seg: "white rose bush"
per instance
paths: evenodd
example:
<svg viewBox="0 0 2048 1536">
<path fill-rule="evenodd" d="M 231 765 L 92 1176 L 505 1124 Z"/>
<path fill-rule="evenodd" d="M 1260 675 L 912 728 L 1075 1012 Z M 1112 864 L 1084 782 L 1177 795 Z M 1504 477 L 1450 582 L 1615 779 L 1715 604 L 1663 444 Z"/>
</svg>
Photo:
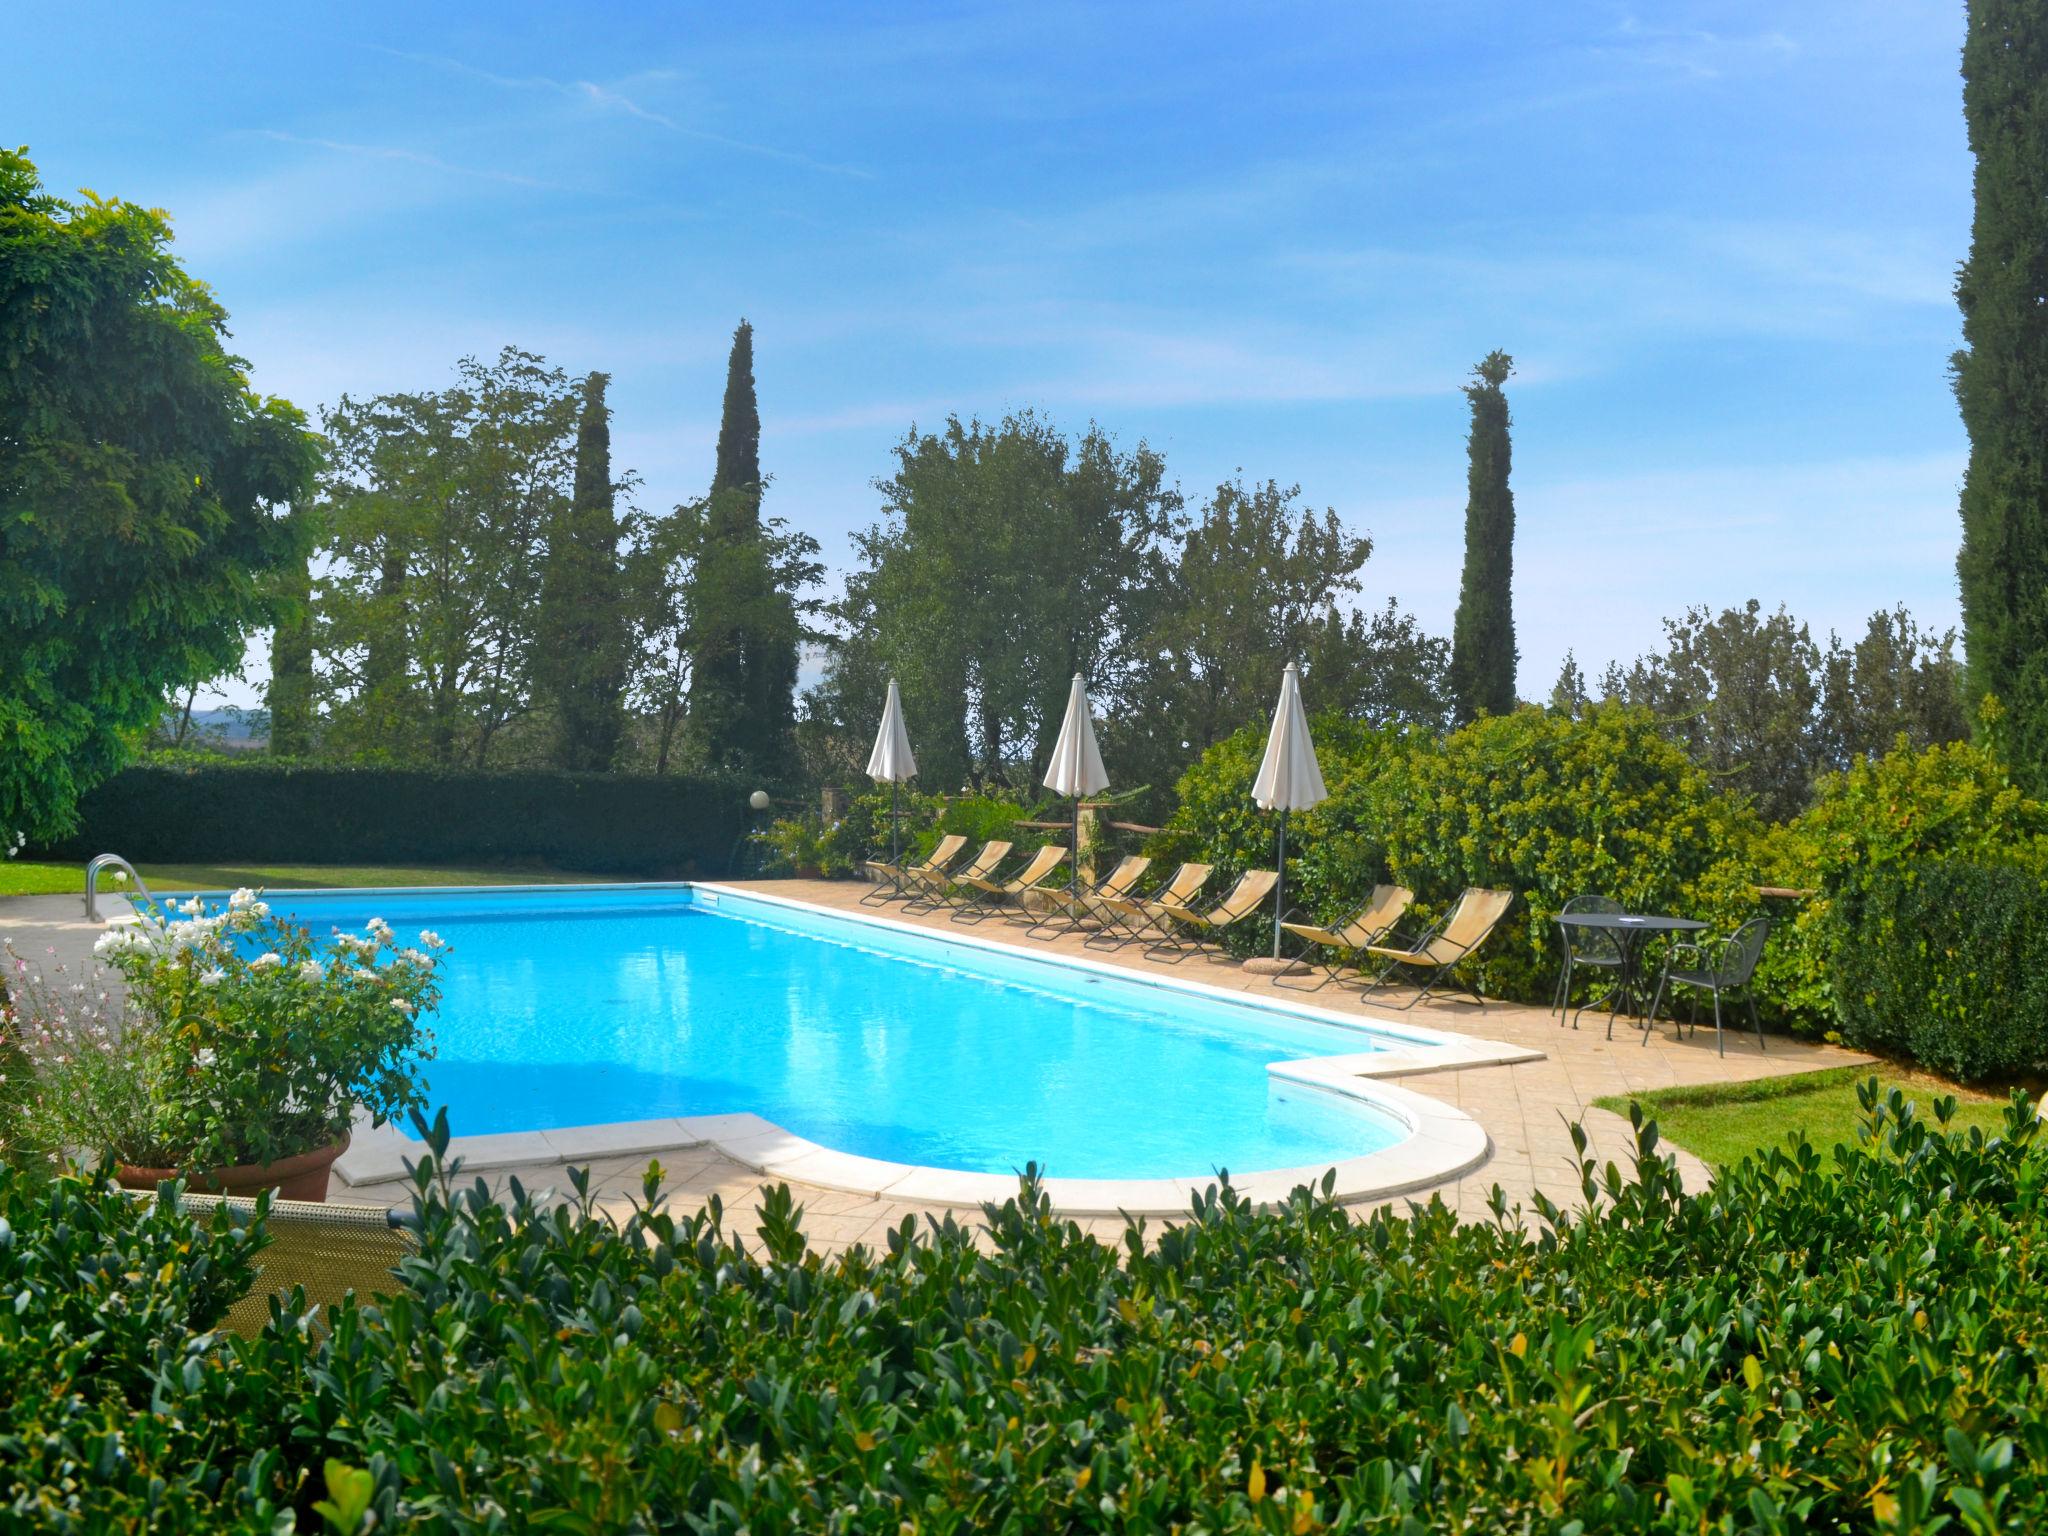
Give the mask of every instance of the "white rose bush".
<svg viewBox="0 0 2048 1536">
<path fill-rule="evenodd" d="M 376 918 L 360 933 L 336 932 L 324 939 L 273 913 L 257 892 L 242 889 L 211 913 L 197 898 L 153 911 L 137 924 L 111 928 L 96 945 L 97 963 L 113 973 L 72 978 L 59 966 L 42 972 L 9 950 L 6 977 L 10 1003 L 0 1013 L 0 1065 L 29 1078 L 12 1086 L 10 1140 L 55 1155 L 104 1153 L 131 1167 L 205 1172 L 240 1165 L 265 1165 L 341 1143 L 360 1107 L 379 1125 L 424 1104 L 421 1068 L 433 1051 L 426 1020 L 440 1000 L 436 973 L 447 946 L 432 933 L 404 946 L 388 924 Z"/>
</svg>

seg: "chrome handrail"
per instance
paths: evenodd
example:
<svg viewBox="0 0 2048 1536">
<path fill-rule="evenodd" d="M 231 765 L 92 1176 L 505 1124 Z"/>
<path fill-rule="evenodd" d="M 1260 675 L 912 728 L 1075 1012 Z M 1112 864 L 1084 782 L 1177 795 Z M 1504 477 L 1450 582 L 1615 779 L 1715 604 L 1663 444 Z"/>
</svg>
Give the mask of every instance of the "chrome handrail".
<svg viewBox="0 0 2048 1536">
<path fill-rule="evenodd" d="M 104 853 L 93 858 L 86 866 L 84 902 L 86 919 L 93 922 L 109 921 L 100 913 L 97 902 L 97 883 L 101 872 L 108 867 L 117 867 L 127 872 L 145 901 L 154 906 L 154 898 L 140 874 L 124 857 L 110 853 Z"/>
</svg>

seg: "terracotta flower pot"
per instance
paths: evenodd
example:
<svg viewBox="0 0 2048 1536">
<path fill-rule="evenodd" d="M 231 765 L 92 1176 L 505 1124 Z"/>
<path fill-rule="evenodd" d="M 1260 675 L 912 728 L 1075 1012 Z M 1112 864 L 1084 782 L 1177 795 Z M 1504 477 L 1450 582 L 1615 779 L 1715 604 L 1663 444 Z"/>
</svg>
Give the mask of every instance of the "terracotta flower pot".
<svg viewBox="0 0 2048 1536">
<path fill-rule="evenodd" d="M 188 1185 L 196 1191 L 229 1195 L 252 1195 L 266 1189 L 275 1189 L 283 1199 L 325 1202 L 333 1163 L 349 1148 L 350 1138 L 345 1135 L 338 1143 L 266 1164 L 246 1164 L 216 1169 L 203 1176 L 188 1176 Z M 139 1167 L 122 1164 L 115 1169 L 118 1182 L 127 1189 L 153 1190 L 159 1182 L 179 1176 L 176 1169 Z"/>
</svg>

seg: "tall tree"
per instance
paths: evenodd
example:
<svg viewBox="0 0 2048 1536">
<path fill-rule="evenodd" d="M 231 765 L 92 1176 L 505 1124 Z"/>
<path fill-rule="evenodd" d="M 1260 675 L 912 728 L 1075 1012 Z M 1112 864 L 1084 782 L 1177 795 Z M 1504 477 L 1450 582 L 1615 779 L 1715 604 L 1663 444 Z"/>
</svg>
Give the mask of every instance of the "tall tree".
<svg viewBox="0 0 2048 1536">
<path fill-rule="evenodd" d="M 795 571 L 777 568 L 786 533 L 764 530 L 761 510 L 765 483 L 759 457 L 760 422 L 753 368 L 753 332 L 744 319 L 736 329 L 730 352 L 712 486 L 704 508 L 703 537 L 693 565 L 694 652 L 690 665 L 689 721 L 694 753 L 703 763 L 775 773 L 787 765 L 800 649 L 806 631 L 792 577 L 800 577 L 808 555 L 798 554 Z"/>
<path fill-rule="evenodd" d="M 1807 805 L 1815 779 L 1826 767 L 1817 727 L 1820 653 L 1807 628 L 1782 609 L 1766 614 L 1755 599 L 1714 616 L 1707 608 L 1691 608 L 1681 619 L 1664 621 L 1667 642 L 1664 654 L 1642 657 L 1630 669 L 1611 668 L 1605 680 L 1606 694 L 1649 709 L 1658 716 L 1664 732 L 1733 789 L 1749 794 L 1771 819 L 1786 820 Z"/>
<path fill-rule="evenodd" d="M 1957 277 L 1965 347 L 1953 359 L 1954 386 L 1971 447 L 1961 500 L 1963 539 L 1958 562 L 1970 683 L 1975 694 L 1995 693 L 2006 707 L 2005 738 L 2015 776 L 2036 794 L 2048 793 L 2048 162 L 2048 6 L 2041 0 L 1970 0 L 1963 57 L 1964 111 L 1975 164 L 1975 211 L 1970 252 Z"/>
<path fill-rule="evenodd" d="M 173 257 L 167 217 L 134 204 L 87 195 L 75 204 L 46 193 L 25 151 L 0 153 L 0 737 L 0 837 L 57 838 L 74 827 L 76 797 L 122 764 L 130 742 L 152 726 L 170 693 L 238 666 L 247 637 L 277 616 L 273 573 L 305 559 L 311 532 L 291 508 L 311 485 L 319 446 L 292 405 L 250 391 L 243 361 L 225 351 L 227 312 Z"/>
<path fill-rule="evenodd" d="M 316 593 L 328 736 L 347 755 L 485 767 L 512 725 L 532 709 L 535 624 L 543 578 L 547 534 L 570 497 L 580 395 L 564 374 L 535 355 L 508 346 L 493 364 L 464 358 L 451 389 L 341 401 L 322 416 L 332 455 L 322 494 L 334 565 Z"/>
<path fill-rule="evenodd" d="M 536 637 L 535 670 L 537 683 L 553 713 L 551 758 L 556 766 L 569 771 L 605 771 L 615 764 L 624 727 L 628 611 L 611 466 L 607 374 L 592 372 L 583 382 L 571 497 L 561 505 L 549 530 Z"/>
<path fill-rule="evenodd" d="M 1450 680 L 1457 723 L 1467 723 L 1481 713 L 1506 714 L 1515 708 L 1517 655 L 1512 603 L 1514 504 L 1510 485 L 1510 414 L 1503 386 L 1512 371 L 1512 357 L 1496 349 L 1474 368 L 1475 382 L 1464 387 L 1472 411 L 1468 450 L 1468 497 L 1464 565 L 1453 630 Z"/>
<path fill-rule="evenodd" d="M 271 674 L 265 697 L 270 719 L 269 751 L 275 756 L 298 757 L 310 754 L 313 743 L 314 698 L 312 584 L 309 563 L 302 558 L 279 571 L 279 594 L 286 606 L 272 631 Z"/>
<path fill-rule="evenodd" d="M 1921 630 L 1903 606 L 1873 613 L 1862 638 L 1850 647 L 1832 633 L 1821 667 L 1820 735 L 1822 752 L 1829 768 L 1844 769 L 1857 757 L 1882 756 L 1902 738 L 1915 749 L 1960 739 L 1969 733 L 1954 630 L 1936 634 Z"/>
<path fill-rule="evenodd" d="M 1161 572 L 1162 611 L 1136 648 L 1140 668 L 1109 732 L 1129 773 L 1152 783 L 1170 783 L 1186 765 L 1216 742 L 1269 713 L 1285 666 L 1290 660 L 1308 665 L 1305 693 L 1315 709 L 1354 703 L 1370 631 L 1362 625 L 1349 630 L 1333 609 L 1359 587 L 1358 573 L 1371 553 L 1371 540 L 1350 534 L 1331 508 L 1319 514 L 1299 503 L 1299 488 L 1232 480 L 1220 484 L 1191 525 L 1181 531 L 1170 569 Z"/>
<path fill-rule="evenodd" d="M 854 538 L 859 563 L 833 612 L 844 630 L 826 680 L 810 701 L 814 713 L 852 734 L 871 733 L 889 675 L 899 680 L 925 783 L 949 788 L 967 781 L 1026 781 L 1026 767 L 1049 751 L 1072 673 L 1084 673 L 1096 698 L 1114 701 L 1127 686 L 1165 583 L 1163 554 L 1181 499 L 1165 482 L 1164 460 L 1144 445 L 1123 453 L 1097 428 L 1072 443 L 1044 419 L 1025 411 L 995 426 L 951 418 L 941 433 L 909 433 L 896 448 L 896 473 L 875 483 L 884 501 L 882 521 Z"/>
<path fill-rule="evenodd" d="M 1331 711 L 1373 724 L 1409 723 L 1440 731 L 1448 727 L 1451 711 L 1449 680 L 1450 643 L 1425 632 L 1413 614 L 1403 612 L 1392 597 L 1379 610 L 1342 612 L 1333 604 L 1311 629 L 1304 654 L 1303 699 L 1313 715 Z"/>
</svg>

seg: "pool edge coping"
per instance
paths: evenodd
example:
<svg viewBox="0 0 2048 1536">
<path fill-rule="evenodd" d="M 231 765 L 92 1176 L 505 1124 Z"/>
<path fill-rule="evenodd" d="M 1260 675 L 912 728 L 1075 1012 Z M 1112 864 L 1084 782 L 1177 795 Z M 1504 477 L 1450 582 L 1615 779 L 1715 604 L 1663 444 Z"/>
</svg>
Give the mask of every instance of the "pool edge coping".
<svg viewBox="0 0 2048 1536">
<path fill-rule="evenodd" d="M 1050 953 L 1040 956 L 973 934 L 935 934 L 920 926 L 709 881 L 667 881 L 591 885 L 306 888 L 295 895 L 651 888 L 705 891 L 1012 957 L 1022 955 L 1048 963 L 1410 1042 L 1416 1049 L 1339 1054 L 1269 1063 L 1269 1076 L 1360 1102 L 1405 1126 L 1408 1135 L 1395 1145 L 1339 1162 L 1232 1175 L 1233 1189 L 1260 1204 L 1284 1200 L 1295 1188 L 1330 1180 L 1329 1197 L 1342 1205 L 1392 1198 L 1455 1180 L 1488 1160 L 1493 1146 L 1483 1127 L 1465 1111 L 1386 1080 L 1429 1072 L 1541 1059 L 1543 1052 L 1365 1014 L 1346 1015 L 1305 1003 L 1259 998 L 1187 977 L 1151 976 L 1087 957 Z M 471 1172 L 708 1149 L 755 1172 L 840 1192 L 940 1206 L 973 1206 L 1014 1196 L 1018 1177 L 897 1163 L 845 1153 L 787 1131 L 763 1117 L 743 1112 L 614 1122 L 536 1131 L 491 1133 L 451 1139 L 449 1154 Z M 1220 1182 L 1212 1175 L 1158 1179 L 1045 1178 L 1044 1189 L 1055 1211 L 1066 1216 L 1167 1215 L 1186 1213 L 1195 1194 Z M 335 1170 L 351 1186 L 402 1180 L 425 1147 L 390 1125 L 374 1126 L 363 1116 Z"/>
</svg>

